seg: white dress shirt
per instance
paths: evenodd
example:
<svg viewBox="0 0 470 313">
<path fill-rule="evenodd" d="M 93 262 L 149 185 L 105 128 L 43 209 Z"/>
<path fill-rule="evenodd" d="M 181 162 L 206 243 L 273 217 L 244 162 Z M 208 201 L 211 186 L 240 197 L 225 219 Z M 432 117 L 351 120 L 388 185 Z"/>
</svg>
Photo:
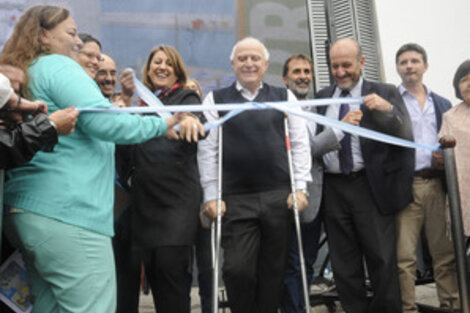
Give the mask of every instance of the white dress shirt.
<svg viewBox="0 0 470 313">
<path fill-rule="evenodd" d="M 290 115 L 288 117 L 292 156 L 293 161 L 295 184 L 296 189 L 305 189 L 307 185 L 311 180 L 311 176 L 310 172 L 311 166 L 310 148 L 305 119 Z M 210 130 L 209 135 L 198 143 L 198 162 L 201 180 L 201 184 L 204 192 L 204 203 L 208 201 L 216 199 L 217 194 L 218 142 L 218 127 Z M 247 101 L 252 101 L 256 98 L 263 83 L 261 83 L 254 93 L 243 87 L 237 80 L 236 88 Z M 208 122 L 213 122 L 219 119 L 218 111 L 206 111 L 204 113 Z M 203 101 L 203 105 L 214 105 L 213 93 L 211 91 Z M 298 101 L 293 93 L 287 89 L 287 101 Z M 302 109 L 298 108 L 299 112 Z"/>
<path fill-rule="evenodd" d="M 364 163 L 361 150 L 359 138 L 357 135 L 351 135 L 351 143 L 353 166 L 352 172 L 356 172 L 362 170 L 364 167 Z M 323 159 L 325 167 L 325 171 L 329 173 L 342 173 L 340 168 L 338 150 L 324 154 Z M 333 119 L 339 119 L 339 112 L 341 104 L 333 104 L 329 106 L 326 112 L 326 116 Z M 359 81 L 349 92 L 351 97 L 362 97 L 362 92 L 363 78 L 361 77 Z M 344 133 L 341 130 L 333 128 L 333 130 L 337 137 L 339 142 L 344 137 Z M 342 90 L 337 86 L 331 98 L 339 98 Z M 360 104 L 350 104 L 350 110 L 360 110 Z"/>
<path fill-rule="evenodd" d="M 412 123 L 414 141 L 417 143 L 433 146 L 438 144 L 438 133 L 435 109 L 432 97 L 430 92 L 427 88 L 427 97 L 423 108 L 422 110 L 415 96 L 404 87 L 401 84 L 398 89 L 409 113 Z M 415 151 L 415 171 L 431 167 L 432 151 L 426 149 L 416 148 Z"/>
</svg>

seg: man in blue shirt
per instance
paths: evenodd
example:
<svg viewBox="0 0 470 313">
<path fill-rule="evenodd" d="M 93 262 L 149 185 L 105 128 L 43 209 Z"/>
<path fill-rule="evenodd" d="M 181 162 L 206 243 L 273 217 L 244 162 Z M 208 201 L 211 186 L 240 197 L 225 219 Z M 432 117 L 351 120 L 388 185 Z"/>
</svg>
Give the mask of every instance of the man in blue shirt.
<svg viewBox="0 0 470 313">
<path fill-rule="evenodd" d="M 416 260 L 416 248 L 423 226 L 428 242 L 429 250 L 433 260 L 434 276 L 441 307 L 450 308 L 453 304 L 458 305 L 458 296 L 455 259 L 453 245 L 447 229 L 447 217 L 445 207 L 445 193 L 442 182 L 443 173 L 432 166 L 432 152 L 424 149 L 416 149 L 413 187 L 414 201 L 397 214 L 397 254 L 403 309 L 403 313 L 417 312 L 415 300 Z M 402 80 L 398 90 L 402 97 L 411 118 L 414 138 L 415 142 L 435 146 L 438 142 L 438 133 L 441 126 L 443 113 L 451 107 L 450 101 L 436 94 L 423 84 L 423 76 L 428 68 L 427 55 L 422 47 L 414 43 L 409 43 L 400 47 L 396 54 L 396 69 Z"/>
</svg>

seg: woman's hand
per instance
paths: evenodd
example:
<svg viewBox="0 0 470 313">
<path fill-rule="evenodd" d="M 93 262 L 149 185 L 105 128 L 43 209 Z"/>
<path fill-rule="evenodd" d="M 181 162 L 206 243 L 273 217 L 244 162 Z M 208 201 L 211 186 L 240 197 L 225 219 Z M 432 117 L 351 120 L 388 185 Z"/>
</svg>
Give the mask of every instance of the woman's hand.
<svg viewBox="0 0 470 313">
<path fill-rule="evenodd" d="M 13 93 L 9 100 L 4 107 L 1 114 L 3 119 L 8 119 L 11 123 L 16 124 L 22 123 L 26 120 L 29 115 L 35 115 L 39 113 L 47 114 L 47 105 L 42 101 L 30 101 L 21 97 L 15 93 Z"/>
<path fill-rule="evenodd" d="M 185 113 L 179 112 L 170 117 L 166 118 L 165 120 L 167 124 L 167 130 L 164 136 L 169 139 L 176 140 L 180 139 L 179 138 L 178 133 L 172 128 L 177 124 L 183 119 Z"/>
<path fill-rule="evenodd" d="M 196 142 L 198 141 L 199 133 L 202 137 L 203 136 L 205 135 L 205 131 L 204 127 L 196 117 L 190 114 L 185 114 L 180 124 L 180 128 L 179 135 L 180 139 L 186 140 L 188 142 Z"/>
<path fill-rule="evenodd" d="M 56 130 L 59 135 L 67 135 L 73 133 L 75 129 L 76 121 L 79 113 L 72 105 L 71 107 L 53 112 L 49 117 L 49 120 L 51 120 L 55 126 Z"/>
<path fill-rule="evenodd" d="M 198 135 L 205 136 L 205 131 L 204 127 L 199 121 L 196 117 L 191 114 L 183 112 L 179 112 L 168 118 L 166 120 L 168 126 L 167 131 L 165 135 L 168 139 L 182 139 L 188 142 L 198 142 Z M 177 132 L 172 128 L 178 123 L 180 124 L 179 137 Z"/>
<path fill-rule="evenodd" d="M 31 101 L 21 97 L 13 92 L 9 100 L 5 105 L 5 109 L 11 112 L 26 114 L 33 114 L 42 113 L 47 114 L 47 105 L 42 101 Z"/>
</svg>

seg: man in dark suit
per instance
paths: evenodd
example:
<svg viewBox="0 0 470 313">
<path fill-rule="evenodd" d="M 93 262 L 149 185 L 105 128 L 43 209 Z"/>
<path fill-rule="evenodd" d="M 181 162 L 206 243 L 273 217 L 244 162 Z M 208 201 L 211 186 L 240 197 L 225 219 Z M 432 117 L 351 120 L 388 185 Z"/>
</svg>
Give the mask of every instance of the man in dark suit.
<svg viewBox="0 0 470 313">
<path fill-rule="evenodd" d="M 410 203 L 413 199 L 411 189 L 414 159 L 413 150 L 350 135 L 333 128 L 341 147 L 340 151 L 328 152 L 323 158 L 325 166 L 324 194 L 325 206 L 325 218 L 332 264 L 339 297 L 346 312 L 351 313 L 401 313 L 400 293 L 396 260 L 396 240 L 395 213 Z M 318 92 L 317 97 L 354 97 L 365 96 L 363 105 L 354 105 L 342 104 L 319 108 L 319 113 L 331 118 L 340 119 L 373 130 L 407 139 L 412 139 L 410 120 L 402 100 L 394 86 L 367 81 L 361 75 L 365 59 L 361 52 L 360 44 L 352 39 L 340 39 L 332 45 L 330 51 L 331 71 L 336 83 Z M 373 293 L 372 301 L 368 301 L 365 282 L 363 259 L 365 259 Z"/>
<path fill-rule="evenodd" d="M 320 245 L 320 238 L 322 226 L 322 219 L 319 213 L 320 208 L 322 191 L 323 169 L 320 160 L 321 156 L 327 152 L 339 149 L 339 144 L 333 132 L 324 132 L 320 135 L 316 136 L 317 123 L 307 123 L 307 128 L 310 142 L 312 162 L 312 170 L 311 168 L 312 181 L 307 188 L 309 200 L 309 204 L 307 208 L 300 213 L 302 244 L 307 276 L 307 285 L 309 288 L 312 281 L 314 269 L 314 265 Z M 304 298 L 302 285 L 300 261 L 299 255 L 297 238 L 295 229 L 292 229 L 291 233 L 287 272 L 284 281 L 285 288 L 281 306 L 281 313 L 300 313 L 305 312 Z M 292 91 L 299 101 L 307 100 L 313 78 L 313 65 L 310 58 L 302 54 L 294 54 L 285 61 L 283 68 L 283 80 L 287 88 Z M 305 110 L 317 112 L 312 108 L 305 108 Z"/>
<path fill-rule="evenodd" d="M 416 259 L 416 249 L 418 240 L 423 228 L 432 259 L 432 266 L 436 283 L 440 306 L 446 308 L 451 308 L 453 303 L 458 306 L 458 296 L 455 256 L 452 241 L 448 235 L 448 231 L 445 204 L 445 193 L 442 181 L 444 172 L 432 167 L 432 152 L 424 149 L 415 149 L 414 179 L 413 186 L 414 201 L 397 214 L 397 252 L 401 294 L 404 313 L 418 312 L 415 302 Z M 402 80 L 402 84 L 398 88 L 412 120 L 414 138 L 417 143 L 432 145 L 438 144 L 438 135 L 442 122 L 442 114 L 452 107 L 450 101 L 432 92 L 423 82 L 423 76 L 428 67 L 426 51 L 420 45 L 413 43 L 408 43 L 399 48 L 396 54 L 396 69 Z"/>
</svg>

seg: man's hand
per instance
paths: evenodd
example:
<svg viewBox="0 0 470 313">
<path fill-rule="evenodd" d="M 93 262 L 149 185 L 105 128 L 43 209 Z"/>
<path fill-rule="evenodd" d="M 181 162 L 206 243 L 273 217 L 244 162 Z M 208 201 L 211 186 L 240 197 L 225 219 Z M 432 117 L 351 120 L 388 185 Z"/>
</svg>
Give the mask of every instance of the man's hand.
<svg viewBox="0 0 470 313">
<path fill-rule="evenodd" d="M 71 107 L 53 112 L 48 118 L 55 124 L 57 133 L 60 135 L 67 135 L 73 133 L 75 129 L 76 121 L 79 113 L 72 105 Z"/>
<path fill-rule="evenodd" d="M 129 107 L 131 104 L 133 95 L 134 95 L 135 86 L 132 73 L 131 71 L 123 71 L 120 76 L 120 80 L 122 88 L 121 93 L 121 98 L 126 107 Z"/>
<path fill-rule="evenodd" d="M 303 192 L 299 190 L 298 189 L 295 193 L 297 202 L 298 210 L 300 212 L 304 210 L 308 206 L 308 202 L 307 195 Z M 294 202 L 293 200 L 292 193 L 288 195 L 287 201 L 287 205 L 289 209 L 293 209 L 294 207 Z"/>
<path fill-rule="evenodd" d="M 348 111 L 341 121 L 344 122 L 357 126 L 360 122 L 363 116 L 363 112 L 360 110 L 354 110 L 352 111 Z"/>
<path fill-rule="evenodd" d="M 440 150 L 436 151 L 432 151 L 432 157 L 431 161 L 432 167 L 439 169 L 444 169 L 444 159 L 443 152 Z"/>
<path fill-rule="evenodd" d="M 204 127 L 197 118 L 190 114 L 186 114 L 180 123 L 180 131 L 179 129 L 180 139 L 181 139 L 185 140 L 190 143 L 191 142 L 197 142 L 198 140 L 198 135 L 201 134 L 201 136 L 205 136 L 205 131 Z"/>
<path fill-rule="evenodd" d="M 376 110 L 386 112 L 391 112 L 393 108 L 392 104 L 378 95 L 374 93 L 367 95 L 364 99 L 364 103 L 366 107 L 370 110 Z"/>
<path fill-rule="evenodd" d="M 203 208 L 203 213 L 208 217 L 212 219 L 216 219 L 217 217 L 217 200 L 211 200 L 204 203 Z M 226 206 L 224 201 L 221 201 L 221 213 L 222 217 L 224 215 L 226 210 Z"/>
</svg>

